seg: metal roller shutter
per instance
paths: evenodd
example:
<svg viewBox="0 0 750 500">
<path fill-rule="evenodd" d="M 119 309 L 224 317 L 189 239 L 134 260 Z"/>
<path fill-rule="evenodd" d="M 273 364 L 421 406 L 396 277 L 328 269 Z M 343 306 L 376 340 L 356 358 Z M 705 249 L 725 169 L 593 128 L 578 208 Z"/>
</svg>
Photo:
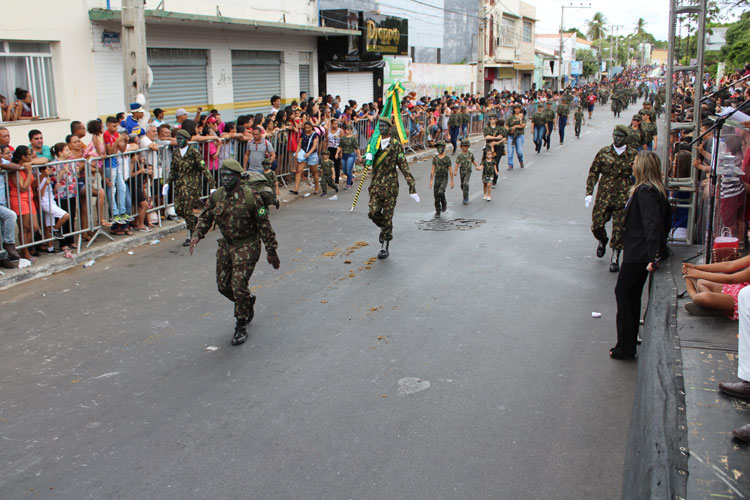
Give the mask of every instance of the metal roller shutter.
<svg viewBox="0 0 750 500">
<path fill-rule="evenodd" d="M 374 101 L 374 86 L 373 82 L 374 74 L 371 72 L 330 72 L 326 74 L 327 90 L 327 94 L 334 95 L 340 95 L 344 102 L 351 100 L 355 100 L 360 108 L 363 103 L 369 103 Z"/>
<path fill-rule="evenodd" d="M 309 64 L 299 64 L 299 80 L 300 92 L 305 92 L 310 93 L 310 68 Z"/>
<path fill-rule="evenodd" d="M 206 50 L 188 49 L 154 49 L 150 48 L 147 50 L 148 56 L 148 63 L 153 73 L 153 83 L 149 90 L 150 96 L 150 104 L 152 108 L 159 107 L 163 109 L 169 109 L 192 106 L 206 106 L 208 102 L 207 63 L 207 54 Z"/>
<path fill-rule="evenodd" d="M 280 52 L 262 51 L 242 51 L 232 50 L 232 64 L 234 111 L 234 117 L 245 114 L 254 114 L 260 112 L 266 114 L 271 109 L 270 98 L 274 95 L 281 95 Z"/>
</svg>

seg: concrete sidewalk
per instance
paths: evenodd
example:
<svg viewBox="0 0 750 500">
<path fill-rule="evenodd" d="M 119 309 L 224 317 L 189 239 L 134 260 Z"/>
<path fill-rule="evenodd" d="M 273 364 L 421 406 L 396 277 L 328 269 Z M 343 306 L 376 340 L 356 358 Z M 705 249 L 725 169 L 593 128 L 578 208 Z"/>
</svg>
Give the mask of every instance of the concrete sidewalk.
<svg viewBox="0 0 750 500">
<path fill-rule="evenodd" d="M 109 240 L 105 235 L 99 235 L 91 246 L 87 248 L 85 240 L 82 244 L 80 252 L 74 252 L 71 259 L 64 258 L 62 253 L 47 255 L 42 252 L 35 263 L 23 269 L 0 269 L 0 290 L 7 289 L 15 285 L 84 265 L 88 261 L 130 250 L 141 245 L 151 244 L 153 241 L 170 239 L 179 240 L 186 238 L 185 232 L 185 222 L 181 219 L 176 222 L 162 220 L 162 227 L 154 227 L 152 232 L 145 233 L 134 230 L 133 236 L 114 236 L 114 241 Z M 313 188 L 309 182 L 303 180 L 300 184 L 299 196 L 289 193 L 289 186 L 285 187 L 283 182 L 279 181 L 281 210 L 300 200 L 313 196 Z M 409 162 L 418 162 L 435 154 L 434 148 L 406 155 Z M 355 172 L 355 182 L 353 187 L 355 191 L 361 178 L 361 172 Z M 472 138 L 472 143 L 481 140 L 481 136 Z M 336 193 L 329 190 L 328 196 L 332 196 Z M 291 180 L 293 185 L 293 174 L 287 181 Z M 345 185 L 339 182 L 340 189 Z M 271 212 L 273 218 L 274 207 Z"/>
</svg>

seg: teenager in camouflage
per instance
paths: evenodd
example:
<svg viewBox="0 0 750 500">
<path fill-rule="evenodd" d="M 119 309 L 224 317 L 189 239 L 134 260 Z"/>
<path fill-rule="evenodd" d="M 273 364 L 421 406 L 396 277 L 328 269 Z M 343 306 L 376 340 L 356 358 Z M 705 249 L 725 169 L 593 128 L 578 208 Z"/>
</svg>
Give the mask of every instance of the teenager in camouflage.
<svg viewBox="0 0 750 500">
<path fill-rule="evenodd" d="M 471 143 L 468 138 L 464 138 L 460 144 L 462 152 L 457 155 L 454 176 L 460 173 L 461 187 L 463 194 L 463 204 L 465 205 L 469 203 L 469 184 L 472 171 L 472 166 L 478 168 L 474 155 L 469 149 Z"/>
<path fill-rule="evenodd" d="M 199 216 L 189 250 L 191 255 L 199 240 L 204 237 L 214 222 L 223 235 L 218 241 L 216 269 L 216 279 L 219 292 L 234 303 L 234 315 L 236 319 L 235 331 L 232 340 L 232 345 L 239 345 L 247 340 L 247 325 L 253 318 L 256 297 L 249 291 L 249 282 L 261 252 L 261 240 L 265 246 L 268 261 L 276 270 L 281 265 L 276 251 L 278 244 L 268 216 L 268 210 L 260 196 L 249 187 L 241 184 L 240 179 L 243 170 L 238 161 L 229 159 L 222 162 L 220 177 L 222 186 L 209 196 L 206 206 Z"/>
<path fill-rule="evenodd" d="M 438 154 L 433 157 L 432 164 L 432 169 L 429 184 L 429 188 L 433 188 L 433 179 L 434 181 L 434 195 L 436 212 L 435 217 L 439 218 L 441 211 L 445 212 L 447 209 L 447 201 L 445 195 L 445 191 L 450 177 L 451 190 L 454 188 L 453 172 L 451 168 L 451 161 L 445 152 L 446 144 L 441 140 L 436 143 L 436 147 Z"/>
<path fill-rule="evenodd" d="M 392 123 L 389 118 L 381 116 L 378 121 L 378 125 L 381 136 L 380 147 L 374 154 L 372 166 L 372 178 L 369 190 L 369 217 L 381 230 L 379 238 L 381 248 L 377 258 L 384 259 L 389 256 L 389 243 L 393 237 L 392 231 L 393 229 L 392 220 L 397 200 L 399 186 L 397 168 L 401 171 L 405 178 L 409 187 L 410 196 L 418 203 L 419 201 L 414 178 L 410 172 L 403 148 L 398 138 L 392 139 L 390 133 Z"/>
<path fill-rule="evenodd" d="M 188 247 L 197 220 L 192 210 L 199 202 L 202 189 L 202 177 L 206 179 L 212 188 L 216 188 L 216 183 L 202 158 L 201 154 L 197 149 L 189 147 L 190 134 L 182 129 L 177 132 L 176 137 L 177 146 L 172 153 L 171 167 L 167 181 L 162 190 L 163 197 L 167 196 L 170 186 L 174 186 L 174 204 L 176 213 L 185 220 L 190 235 L 182 245 Z"/>
<path fill-rule="evenodd" d="M 530 117 L 534 127 L 533 132 L 533 141 L 535 145 L 536 154 L 539 154 L 545 141 L 546 132 L 547 116 L 540 102 L 537 106 L 537 111 Z"/>
<path fill-rule="evenodd" d="M 598 183 L 597 195 L 592 214 L 592 233 L 599 242 L 596 254 L 599 258 L 603 257 L 606 251 L 606 247 L 608 240 L 613 251 L 610 267 L 611 272 L 619 272 L 619 256 L 623 246 L 624 219 L 629 190 L 632 185 L 631 179 L 633 162 L 635 158 L 636 151 L 627 145 L 628 129 L 625 125 L 617 125 L 613 132 L 613 144 L 603 148 L 596 154 L 589 171 L 586 184 L 586 195 L 585 200 L 586 208 L 590 205 L 595 187 Z M 605 224 L 612 218 L 612 240 L 608 239 Z"/>
<path fill-rule="evenodd" d="M 333 179 L 334 162 L 330 158 L 330 153 L 328 149 L 323 149 L 320 154 L 321 158 L 320 168 L 321 172 L 321 181 L 320 181 L 322 192 L 321 197 L 327 196 L 327 189 L 329 186 L 338 192 L 338 187 Z"/>
</svg>

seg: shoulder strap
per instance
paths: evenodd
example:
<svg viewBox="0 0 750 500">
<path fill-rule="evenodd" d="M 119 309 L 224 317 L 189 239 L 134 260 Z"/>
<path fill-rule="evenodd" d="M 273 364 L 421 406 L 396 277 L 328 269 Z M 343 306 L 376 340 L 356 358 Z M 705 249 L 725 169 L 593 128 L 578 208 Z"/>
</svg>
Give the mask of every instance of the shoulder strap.
<svg viewBox="0 0 750 500">
<path fill-rule="evenodd" d="M 224 187 L 220 187 L 214 191 L 210 196 L 214 204 L 218 202 L 219 198 L 224 191 Z"/>
<path fill-rule="evenodd" d="M 254 211 L 256 207 L 255 202 L 254 196 L 255 192 L 250 186 L 244 185 L 243 190 L 245 198 L 245 202 L 247 207 L 250 212 Z"/>
</svg>

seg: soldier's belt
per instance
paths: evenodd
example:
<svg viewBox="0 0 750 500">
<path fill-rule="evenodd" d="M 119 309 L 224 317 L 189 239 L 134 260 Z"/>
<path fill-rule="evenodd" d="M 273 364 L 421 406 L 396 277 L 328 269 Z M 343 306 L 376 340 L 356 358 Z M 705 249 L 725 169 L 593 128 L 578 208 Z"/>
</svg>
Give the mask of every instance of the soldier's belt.
<svg viewBox="0 0 750 500">
<path fill-rule="evenodd" d="M 247 243 L 255 241 L 256 237 L 255 235 L 246 237 L 232 239 L 225 237 L 222 238 L 227 244 L 235 246 L 241 246 Z"/>
</svg>

